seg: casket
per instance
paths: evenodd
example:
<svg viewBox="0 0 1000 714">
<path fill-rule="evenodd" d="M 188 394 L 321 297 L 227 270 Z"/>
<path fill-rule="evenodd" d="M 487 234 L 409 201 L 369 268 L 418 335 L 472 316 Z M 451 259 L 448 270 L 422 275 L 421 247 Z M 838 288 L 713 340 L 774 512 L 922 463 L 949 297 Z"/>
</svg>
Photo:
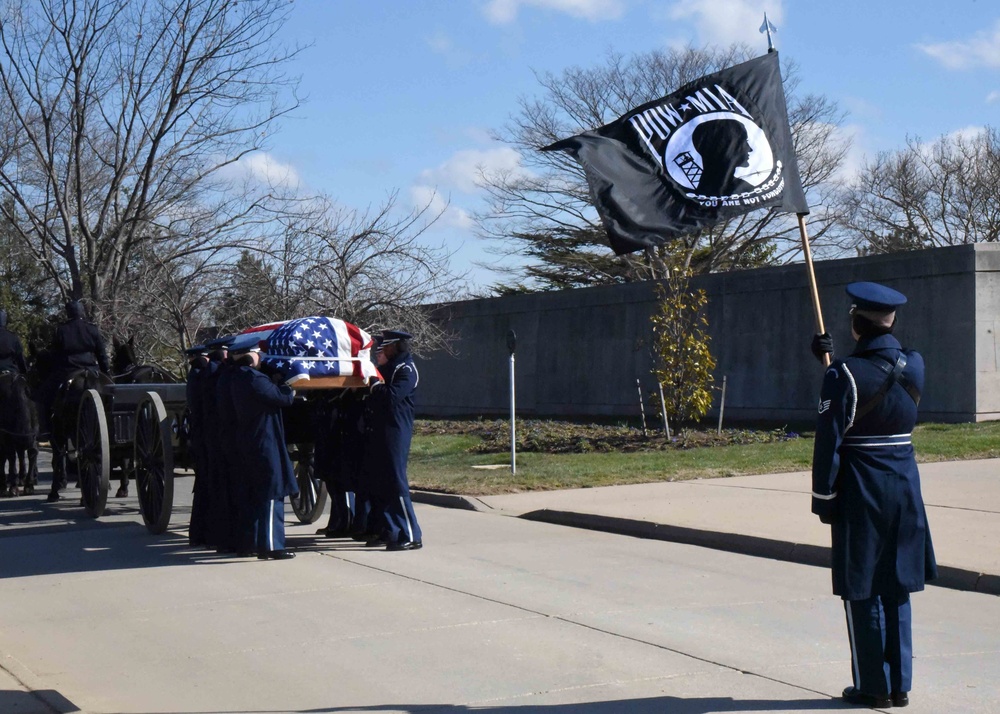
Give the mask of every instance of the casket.
<svg viewBox="0 0 1000 714">
<path fill-rule="evenodd" d="M 261 347 L 262 369 L 281 374 L 285 382 L 297 390 L 334 389 L 365 386 L 372 377 L 381 378 L 371 358 L 373 341 L 370 335 L 356 326 L 343 320 L 322 316 L 311 316 L 251 328 L 238 335 L 231 346 L 233 350 L 255 346 Z"/>
</svg>

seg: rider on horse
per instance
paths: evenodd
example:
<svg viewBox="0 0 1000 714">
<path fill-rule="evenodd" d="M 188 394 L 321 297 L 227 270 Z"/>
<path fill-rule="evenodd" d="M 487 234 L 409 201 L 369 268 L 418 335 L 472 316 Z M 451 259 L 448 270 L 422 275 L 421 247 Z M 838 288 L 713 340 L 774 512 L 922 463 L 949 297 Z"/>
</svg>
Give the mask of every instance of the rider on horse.
<svg viewBox="0 0 1000 714">
<path fill-rule="evenodd" d="M 42 389 L 43 411 L 52 428 L 53 407 L 61 386 L 82 371 L 108 373 L 110 368 L 105 341 L 98 328 L 86 320 L 84 304 L 77 300 L 70 300 L 65 306 L 68 319 L 58 326 L 49 350 L 52 360 L 52 371 Z M 61 473 L 53 477 L 52 491 L 49 495 L 49 501 L 59 500 L 58 490 L 64 486 L 65 474 Z M 54 452 L 56 447 L 54 434 L 52 440 Z"/>
<path fill-rule="evenodd" d="M 17 335 L 7 330 L 8 316 L 6 310 L 0 309 L 0 373 L 9 371 L 26 374 L 27 370 L 22 343 Z"/>
<path fill-rule="evenodd" d="M 66 305 L 68 320 L 59 325 L 54 336 L 51 349 L 56 361 L 56 369 L 66 373 L 78 370 L 99 368 L 101 372 L 107 373 L 110 369 L 105 341 L 97 327 L 85 319 L 84 305 L 80 301 L 71 300 Z"/>
</svg>

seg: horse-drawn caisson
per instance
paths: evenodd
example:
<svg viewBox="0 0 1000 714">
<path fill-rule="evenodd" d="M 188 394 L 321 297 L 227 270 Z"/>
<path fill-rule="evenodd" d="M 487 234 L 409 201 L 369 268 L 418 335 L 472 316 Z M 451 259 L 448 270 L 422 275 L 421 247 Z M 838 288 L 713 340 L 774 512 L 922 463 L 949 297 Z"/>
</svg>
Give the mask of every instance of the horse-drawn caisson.
<svg viewBox="0 0 1000 714">
<path fill-rule="evenodd" d="M 52 411 L 53 479 L 77 475 L 85 512 L 96 519 L 106 511 L 112 468 L 121 469 L 122 479 L 134 479 L 141 514 L 148 531 L 161 534 L 170 523 L 176 471 L 189 471 L 196 465 L 190 439 L 185 384 L 165 382 L 120 383 L 95 370 L 81 370 L 63 382 Z M 286 436 L 299 483 L 300 494 L 290 502 L 299 521 L 311 524 L 322 514 L 327 499 L 326 486 L 316 477 L 313 464 L 318 409 L 341 389 L 363 387 L 377 371 L 370 357 L 371 337 L 357 327 L 335 318 L 310 317 L 252 328 L 225 340 L 235 351 L 246 344 L 261 345 L 265 368 L 293 387 L 298 396 L 284 414 Z"/>
</svg>

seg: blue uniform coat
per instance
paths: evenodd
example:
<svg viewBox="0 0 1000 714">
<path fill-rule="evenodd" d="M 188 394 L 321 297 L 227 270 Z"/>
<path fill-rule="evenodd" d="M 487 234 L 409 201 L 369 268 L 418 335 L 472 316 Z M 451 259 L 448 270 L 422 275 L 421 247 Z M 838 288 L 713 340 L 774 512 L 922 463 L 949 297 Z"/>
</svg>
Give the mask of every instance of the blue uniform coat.
<svg viewBox="0 0 1000 714">
<path fill-rule="evenodd" d="M 917 466 L 910 437 L 917 418 L 917 404 L 899 381 L 892 386 L 874 409 L 863 415 L 858 414 L 886 381 L 888 374 L 877 366 L 878 359 L 891 366 L 902 352 L 907 361 L 902 378 L 919 391 L 923 391 L 924 365 L 919 352 L 904 350 L 891 334 L 860 340 L 854 353 L 847 358 L 835 360 L 825 373 L 819 404 L 819 413 L 814 450 L 812 511 L 832 525 L 832 561 L 833 593 L 847 600 L 862 600 L 878 595 L 895 595 L 922 590 L 925 582 L 937 576 L 936 564 L 921 491 Z"/>
<path fill-rule="evenodd" d="M 239 425 L 236 441 L 244 471 L 253 484 L 256 498 L 275 500 L 300 493 L 287 449 L 281 413 L 281 407 L 291 406 L 295 398 L 290 387 L 273 383 L 268 376 L 252 367 L 240 367 L 232 386 L 232 395 Z"/>
<path fill-rule="evenodd" d="M 366 417 L 368 421 L 365 425 L 368 435 L 365 445 L 370 470 L 377 475 L 383 486 L 378 496 L 386 496 L 384 488 L 389 487 L 389 495 L 398 490 L 400 484 L 407 485 L 406 468 L 413 432 L 414 410 L 414 395 L 418 380 L 418 374 L 410 353 L 398 356 L 379 369 L 386 381 L 372 386 Z"/>
</svg>

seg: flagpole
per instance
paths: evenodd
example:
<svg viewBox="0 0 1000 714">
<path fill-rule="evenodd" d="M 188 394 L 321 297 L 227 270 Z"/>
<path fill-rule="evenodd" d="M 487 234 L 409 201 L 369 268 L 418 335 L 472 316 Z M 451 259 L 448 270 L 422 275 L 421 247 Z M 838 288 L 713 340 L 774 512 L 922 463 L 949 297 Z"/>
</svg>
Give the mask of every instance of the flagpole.
<svg viewBox="0 0 1000 714">
<path fill-rule="evenodd" d="M 805 214 L 799 213 L 797 217 L 810 284 L 811 295 L 815 316 L 818 334 L 824 334 L 826 331 L 824 325 L 819 297 L 818 289 L 811 255 L 810 246 L 805 223 Z M 831 361 L 829 353 L 824 353 L 823 358 L 824 366 L 829 366 Z"/>
</svg>

